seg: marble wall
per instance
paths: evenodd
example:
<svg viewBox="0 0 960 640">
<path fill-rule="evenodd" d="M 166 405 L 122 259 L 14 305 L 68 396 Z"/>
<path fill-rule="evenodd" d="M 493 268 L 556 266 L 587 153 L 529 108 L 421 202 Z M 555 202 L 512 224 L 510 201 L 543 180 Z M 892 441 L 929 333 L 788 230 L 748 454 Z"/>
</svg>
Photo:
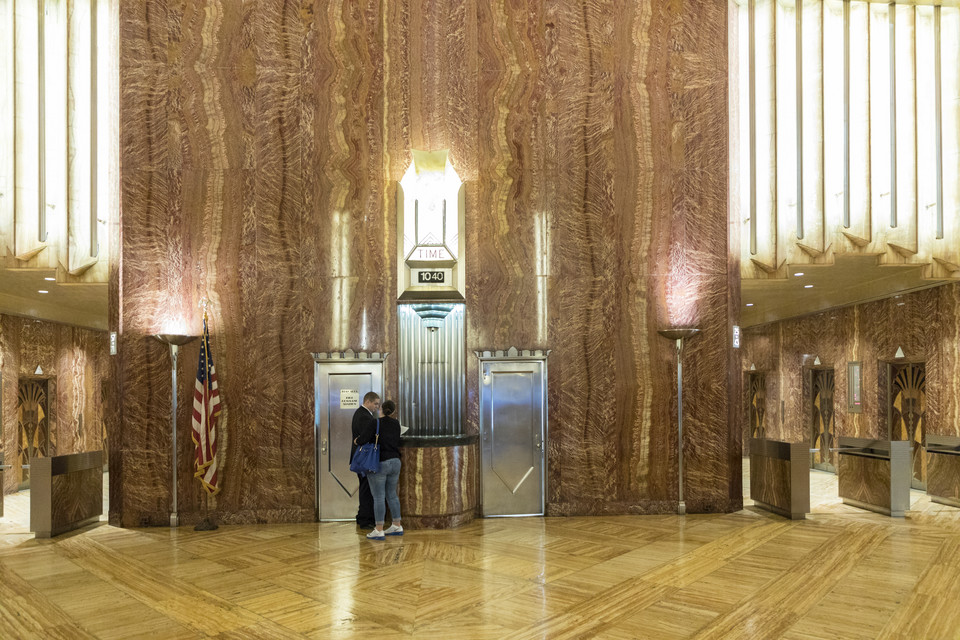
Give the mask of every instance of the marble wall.
<svg viewBox="0 0 960 640">
<path fill-rule="evenodd" d="M 885 438 L 887 416 L 881 386 L 884 363 L 894 361 L 898 347 L 902 347 L 906 362 L 924 362 L 926 375 L 925 421 L 928 434 L 960 435 L 960 360 L 957 355 L 960 342 L 960 283 L 946 285 L 867 303 L 746 329 L 744 333 L 742 367 L 747 370 L 752 365 L 767 375 L 767 438 L 794 441 L 810 440 L 807 425 L 811 414 L 804 403 L 803 372 L 818 356 L 822 366 L 833 368 L 835 373 L 835 423 L 837 437 Z M 851 361 L 861 361 L 862 367 L 863 413 L 847 412 L 848 377 L 846 364 Z"/>
<path fill-rule="evenodd" d="M 655 331 L 668 324 L 697 324 L 703 331 L 685 350 L 686 499 L 688 511 L 732 510 L 740 505 L 740 436 L 727 391 L 741 386 L 730 343 L 730 326 L 740 302 L 735 252 L 728 251 L 727 194 L 726 4 L 705 0 L 678 3 L 593 1 L 490 3 L 473 0 L 248 2 L 151 0 L 121 5 L 121 87 L 122 245 L 111 281 L 111 327 L 120 332 L 120 356 L 114 360 L 110 425 L 119 445 L 111 450 L 111 522 L 128 526 L 168 522 L 170 358 L 151 333 L 199 331 L 201 299 L 206 299 L 224 406 L 223 488 L 215 503 L 225 521 L 298 521 L 315 517 L 311 350 L 396 351 L 396 184 L 411 161 L 410 149 L 450 148 L 453 165 L 466 184 L 467 349 L 549 348 L 548 512 L 552 514 L 654 512 L 675 510 L 677 473 L 675 349 Z M 196 510 L 200 495 L 189 474 L 189 409 L 180 403 L 180 511 Z M 471 354 L 467 367 L 466 431 L 478 432 L 477 365 Z M 198 346 L 183 349 L 180 398 L 190 391 Z M 396 360 L 388 360 L 387 395 L 397 388 Z"/>
<path fill-rule="evenodd" d="M 108 335 L 103 332 L 13 316 L 0 315 L 0 424 L 2 428 L 2 445 L 7 464 L 16 464 L 18 447 L 17 398 L 20 377 L 47 378 L 48 387 L 49 456 L 100 450 L 103 446 L 105 394 L 104 381 L 108 373 Z M 16 492 L 19 475 L 14 468 L 4 474 L 3 493 Z M 35 373 L 39 365 L 43 374 Z"/>
</svg>

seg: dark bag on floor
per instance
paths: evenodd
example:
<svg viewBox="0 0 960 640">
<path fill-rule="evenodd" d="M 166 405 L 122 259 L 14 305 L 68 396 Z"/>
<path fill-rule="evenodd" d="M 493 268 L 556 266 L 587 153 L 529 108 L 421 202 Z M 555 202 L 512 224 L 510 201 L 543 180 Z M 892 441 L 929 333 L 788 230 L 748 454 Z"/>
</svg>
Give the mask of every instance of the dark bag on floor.
<svg viewBox="0 0 960 640">
<path fill-rule="evenodd" d="M 379 420 L 378 418 L 375 441 L 361 445 L 356 449 L 350 464 L 350 470 L 364 477 L 369 473 L 379 473 L 380 469 L 380 453 L 378 444 L 379 436 Z"/>
</svg>

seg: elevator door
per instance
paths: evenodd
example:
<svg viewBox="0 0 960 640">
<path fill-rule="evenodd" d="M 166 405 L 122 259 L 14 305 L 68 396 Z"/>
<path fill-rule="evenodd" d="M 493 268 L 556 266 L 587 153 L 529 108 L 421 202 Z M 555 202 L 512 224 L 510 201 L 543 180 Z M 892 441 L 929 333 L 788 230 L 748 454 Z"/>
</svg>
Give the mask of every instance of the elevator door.
<svg viewBox="0 0 960 640">
<path fill-rule="evenodd" d="M 834 408 L 834 369 L 829 369 L 811 369 L 812 405 L 810 412 L 811 420 L 811 439 L 813 452 L 811 456 L 811 467 L 817 469 L 836 473 L 836 469 L 834 445 L 835 439 Z"/>
<path fill-rule="evenodd" d="M 926 464 L 924 449 L 926 445 L 925 430 L 925 363 L 888 363 L 888 378 L 891 388 L 887 394 L 889 398 L 888 410 L 889 436 L 891 440 L 905 440 L 911 442 L 912 452 L 912 466 L 911 489 L 926 490 Z"/>
<path fill-rule="evenodd" d="M 357 475 L 349 470 L 349 460 L 352 437 L 352 418 L 367 391 L 375 391 L 382 395 L 382 362 L 357 361 L 332 363 L 317 362 L 315 366 L 315 426 L 317 453 L 317 472 L 318 520 L 353 520 L 357 514 L 359 481 Z"/>
<path fill-rule="evenodd" d="M 546 392 L 545 361 L 486 361 L 481 363 L 482 498 L 484 516 L 542 515 L 544 511 L 544 480 L 543 476 L 545 444 Z"/>
</svg>

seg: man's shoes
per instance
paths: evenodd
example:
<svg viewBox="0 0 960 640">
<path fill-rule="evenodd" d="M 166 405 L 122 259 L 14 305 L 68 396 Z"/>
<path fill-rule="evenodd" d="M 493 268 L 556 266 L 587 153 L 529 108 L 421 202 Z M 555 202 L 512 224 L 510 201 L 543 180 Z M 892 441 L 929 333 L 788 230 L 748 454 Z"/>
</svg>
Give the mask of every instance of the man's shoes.
<svg viewBox="0 0 960 640">
<path fill-rule="evenodd" d="M 375 522 L 371 521 L 368 522 L 364 521 L 357 522 L 357 526 L 362 529 L 372 529 L 376 527 Z"/>
<path fill-rule="evenodd" d="M 375 529 L 366 535 L 367 539 L 381 541 L 385 540 L 385 535 L 384 531 L 379 530 Z"/>
<path fill-rule="evenodd" d="M 393 524 L 383 532 L 388 536 L 400 536 L 404 535 L 404 532 L 402 526 L 394 525 Z"/>
</svg>

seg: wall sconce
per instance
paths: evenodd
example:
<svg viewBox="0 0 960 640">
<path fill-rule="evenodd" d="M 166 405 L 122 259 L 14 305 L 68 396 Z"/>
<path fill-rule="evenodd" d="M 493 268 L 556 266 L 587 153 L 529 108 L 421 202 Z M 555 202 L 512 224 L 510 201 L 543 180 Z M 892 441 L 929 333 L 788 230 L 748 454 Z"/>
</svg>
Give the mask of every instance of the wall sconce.
<svg viewBox="0 0 960 640">
<path fill-rule="evenodd" d="M 169 345 L 171 356 L 172 400 L 171 418 L 172 426 L 172 509 L 170 517 L 170 527 L 178 527 L 178 498 L 177 475 L 177 424 L 176 420 L 178 403 L 177 388 L 177 365 L 179 348 L 184 345 L 198 338 L 198 336 L 171 334 L 157 334 L 156 338 Z"/>
<path fill-rule="evenodd" d="M 700 332 L 698 328 L 688 327 L 690 328 L 678 328 L 662 329 L 657 332 L 665 338 L 676 341 L 677 361 L 677 388 L 678 422 L 678 504 L 677 515 L 685 515 L 685 509 L 683 475 L 683 455 L 682 400 L 682 354 L 684 338 L 689 338 Z"/>
</svg>

